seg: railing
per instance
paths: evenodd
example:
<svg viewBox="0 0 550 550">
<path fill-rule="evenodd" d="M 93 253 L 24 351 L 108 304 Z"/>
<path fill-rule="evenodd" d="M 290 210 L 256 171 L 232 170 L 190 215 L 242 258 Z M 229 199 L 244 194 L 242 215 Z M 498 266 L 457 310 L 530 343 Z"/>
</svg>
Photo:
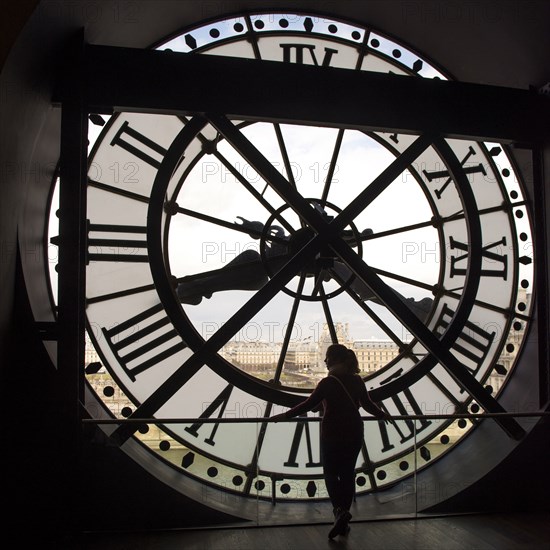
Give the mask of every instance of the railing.
<svg viewBox="0 0 550 550">
<path fill-rule="evenodd" d="M 202 424 L 207 423 L 244 423 L 289 422 L 319 422 L 323 419 L 319 417 L 301 417 L 273 420 L 269 417 L 233 418 L 229 417 L 213 418 L 202 418 L 198 417 L 192 418 L 171 417 L 163 418 L 107 418 L 103 419 L 87 418 L 82 419 L 83 424 L 114 424 L 118 425 L 135 423 L 140 424 L 193 424 L 199 422 Z M 504 413 L 482 413 L 478 414 L 468 413 L 424 415 L 392 415 L 388 416 L 388 420 L 431 420 L 458 419 L 511 418 L 540 417 L 550 416 L 550 412 L 538 412 Z M 361 416 L 362 421 L 381 421 L 372 416 Z"/>
</svg>

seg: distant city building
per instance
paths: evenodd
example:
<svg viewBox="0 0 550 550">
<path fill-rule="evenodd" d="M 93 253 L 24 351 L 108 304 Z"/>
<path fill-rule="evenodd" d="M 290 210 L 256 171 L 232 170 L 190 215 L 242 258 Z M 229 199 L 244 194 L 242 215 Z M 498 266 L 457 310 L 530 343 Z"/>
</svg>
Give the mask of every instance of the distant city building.
<svg viewBox="0 0 550 550">
<path fill-rule="evenodd" d="M 370 374 L 379 370 L 399 356 L 399 348 L 393 341 L 380 339 L 365 339 L 353 340 L 349 335 L 349 323 L 335 323 L 332 332 L 326 323 L 319 335 L 319 342 L 312 337 L 303 340 L 290 342 L 278 378 L 285 384 L 303 387 L 313 387 L 326 372 L 325 358 L 327 348 L 332 344 L 334 334 L 339 342 L 351 348 L 356 353 L 361 374 Z M 220 351 L 220 355 L 243 371 L 265 379 L 270 379 L 276 372 L 282 348 L 282 342 L 251 341 L 229 341 Z M 525 331 L 526 323 L 518 322 L 511 332 L 500 355 L 498 367 L 491 372 L 484 385 L 492 387 L 492 394 L 496 395 L 500 390 L 508 373 L 512 367 Z M 88 334 L 86 338 L 85 365 L 101 361 Z M 530 309 L 531 295 L 521 288 L 518 301 L 526 304 L 526 312 Z M 99 387 L 107 382 L 99 375 L 94 384 Z M 103 367 L 98 373 L 106 373 Z"/>
<path fill-rule="evenodd" d="M 279 359 L 281 344 L 261 341 L 231 341 L 221 349 L 220 354 L 234 365 L 246 372 L 250 372 L 273 371 L 277 364 Z"/>
<path fill-rule="evenodd" d="M 352 343 L 351 347 L 356 354 L 358 361 L 361 373 L 371 373 L 376 371 L 383 367 L 399 355 L 399 348 L 393 341 L 368 339 L 369 340 L 357 340 Z"/>
<path fill-rule="evenodd" d="M 318 343 L 309 338 L 309 339 L 290 345 L 285 358 L 285 368 L 291 371 L 301 372 L 309 372 L 316 369 L 318 365 L 319 348 Z"/>
</svg>

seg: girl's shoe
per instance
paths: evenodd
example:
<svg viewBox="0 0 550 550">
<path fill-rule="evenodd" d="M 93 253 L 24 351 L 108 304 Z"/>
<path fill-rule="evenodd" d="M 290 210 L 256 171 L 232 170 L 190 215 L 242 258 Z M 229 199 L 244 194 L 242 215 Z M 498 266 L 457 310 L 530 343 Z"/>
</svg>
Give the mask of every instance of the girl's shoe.
<svg viewBox="0 0 550 550">
<path fill-rule="evenodd" d="M 350 529 L 348 524 L 352 516 L 349 511 L 345 510 L 341 510 L 337 512 L 335 521 L 332 528 L 329 532 L 328 537 L 331 539 L 338 535 L 347 535 Z"/>
</svg>

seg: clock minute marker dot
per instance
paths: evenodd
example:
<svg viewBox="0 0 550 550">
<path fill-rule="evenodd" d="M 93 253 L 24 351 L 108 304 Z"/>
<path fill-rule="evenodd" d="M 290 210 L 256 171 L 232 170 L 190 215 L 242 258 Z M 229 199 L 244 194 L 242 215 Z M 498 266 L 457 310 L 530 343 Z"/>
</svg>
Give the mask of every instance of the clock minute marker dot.
<svg viewBox="0 0 550 550">
<path fill-rule="evenodd" d="M 162 440 L 161 442 L 160 440 L 159 446 L 160 450 L 165 452 L 169 450 L 171 446 L 169 441 L 167 440 Z"/>
<path fill-rule="evenodd" d="M 238 475 L 236 476 L 234 476 L 232 480 L 233 485 L 238 486 L 242 485 L 242 484 L 244 480 L 242 476 Z"/>
<path fill-rule="evenodd" d="M 102 116 L 98 114 L 94 113 L 89 114 L 89 119 L 94 125 L 102 127 L 106 124 L 106 122 Z"/>
<path fill-rule="evenodd" d="M 207 471 L 208 476 L 212 478 L 216 477 L 218 474 L 219 473 L 217 468 L 212 466 L 213 467 L 209 467 Z"/>
<path fill-rule="evenodd" d="M 310 480 L 312 481 L 309 481 L 306 488 L 306 492 L 310 498 L 312 498 L 316 495 L 317 491 L 317 486 L 315 482 L 316 481 Z"/>
<path fill-rule="evenodd" d="M 197 43 L 195 38 L 190 34 L 189 34 L 185 36 L 185 43 L 192 49 L 196 49 L 197 47 Z"/>
<path fill-rule="evenodd" d="M 90 362 L 86 367 L 84 372 L 88 375 L 95 374 L 99 372 L 103 366 L 101 362 Z"/>
<path fill-rule="evenodd" d="M 366 478 L 363 476 L 358 476 L 356 479 L 356 484 L 360 487 L 362 487 L 366 485 Z"/>
<path fill-rule="evenodd" d="M 500 364 L 496 364 L 494 368 L 495 372 L 498 374 L 502 376 L 506 375 L 508 371 L 504 365 Z"/>
<path fill-rule="evenodd" d="M 195 453 L 192 452 L 188 452 L 182 457 L 181 466 L 186 469 L 188 468 L 194 463 Z"/>
</svg>

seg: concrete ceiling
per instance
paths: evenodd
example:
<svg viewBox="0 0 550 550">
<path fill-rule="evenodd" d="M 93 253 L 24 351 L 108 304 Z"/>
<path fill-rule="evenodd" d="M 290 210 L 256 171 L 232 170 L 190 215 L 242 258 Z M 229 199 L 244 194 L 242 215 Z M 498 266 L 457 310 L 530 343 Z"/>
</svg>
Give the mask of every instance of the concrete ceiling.
<svg viewBox="0 0 550 550">
<path fill-rule="evenodd" d="M 32 49 L 34 57 L 48 56 L 71 31 L 83 26 L 88 41 L 92 43 L 141 47 L 149 46 L 162 37 L 204 20 L 244 10 L 254 11 L 270 9 L 283 11 L 304 10 L 354 20 L 400 39 L 445 68 L 459 80 L 522 88 L 539 87 L 550 81 L 550 2 L 545 0 L 304 0 L 297 2 L 274 0 L 155 0 L 63 2 L 59 0 L 41 0 L 20 38 L 20 46 L 28 52 Z M 17 11 L 12 7 L 4 20 L 7 37 L 13 36 L 14 30 L 34 3 L 28 0 Z"/>
</svg>

